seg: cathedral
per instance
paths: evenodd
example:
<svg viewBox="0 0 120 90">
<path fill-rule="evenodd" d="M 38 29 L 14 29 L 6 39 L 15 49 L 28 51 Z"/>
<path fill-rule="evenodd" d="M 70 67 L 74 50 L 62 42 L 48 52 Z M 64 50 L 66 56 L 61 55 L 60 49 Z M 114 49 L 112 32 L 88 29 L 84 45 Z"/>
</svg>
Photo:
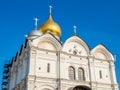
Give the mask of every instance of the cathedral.
<svg viewBox="0 0 120 90">
<path fill-rule="evenodd" d="M 61 29 L 59 25 L 53 20 L 52 12 L 51 11 L 51 6 L 50 8 L 50 12 L 48 18 L 45 23 L 42 24 L 38 30 L 37 27 L 37 19 L 34 20 L 36 20 L 35 25 L 35 29 L 31 31 L 26 35 L 26 39 L 25 43 L 21 46 L 21 48 L 17 53 L 15 57 L 13 57 L 11 63 L 7 66 L 5 67 L 8 67 L 8 83 L 3 83 L 8 85 L 7 88 L 9 89 L 1 89 L 4 90 L 118 90 L 118 85 L 117 83 L 115 70 L 114 59 L 113 55 L 104 45 L 100 44 L 95 47 L 96 48 L 90 49 L 88 46 L 86 42 L 77 35 L 76 34 L 76 28 L 74 25 L 74 35 L 69 38 L 63 43 L 62 44 L 61 37 Z"/>
</svg>

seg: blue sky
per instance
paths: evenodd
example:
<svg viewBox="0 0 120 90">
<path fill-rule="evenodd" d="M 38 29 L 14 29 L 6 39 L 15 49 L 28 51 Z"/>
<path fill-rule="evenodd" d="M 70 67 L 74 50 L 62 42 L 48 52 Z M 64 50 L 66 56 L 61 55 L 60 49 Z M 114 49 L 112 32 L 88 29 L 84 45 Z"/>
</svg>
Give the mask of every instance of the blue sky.
<svg viewBox="0 0 120 90">
<path fill-rule="evenodd" d="M 8 60 L 12 58 L 20 48 L 21 44 L 23 44 L 25 40 L 24 34 L 25 35 L 34 29 L 34 20 L 32 20 L 36 17 L 39 18 L 38 27 L 44 22 L 45 22 L 48 17 L 48 14 L 49 10 L 48 6 L 51 5 L 53 6 L 53 17 L 56 22 L 61 26 L 62 32 L 62 41 L 64 42 L 65 40 L 73 35 L 73 25 L 75 25 L 78 27 L 77 30 L 77 35 L 81 37 L 90 47 L 91 49 L 95 47 L 97 45 L 101 43 L 103 43 L 112 53 L 116 55 L 117 60 L 115 62 L 117 78 L 119 83 L 120 83 L 120 52 L 120 24 L 120 0 L 0 0 L 0 61 L 1 65 L 0 72 L 0 79 L 2 75 L 2 66 L 5 60 L 8 59 Z"/>
</svg>

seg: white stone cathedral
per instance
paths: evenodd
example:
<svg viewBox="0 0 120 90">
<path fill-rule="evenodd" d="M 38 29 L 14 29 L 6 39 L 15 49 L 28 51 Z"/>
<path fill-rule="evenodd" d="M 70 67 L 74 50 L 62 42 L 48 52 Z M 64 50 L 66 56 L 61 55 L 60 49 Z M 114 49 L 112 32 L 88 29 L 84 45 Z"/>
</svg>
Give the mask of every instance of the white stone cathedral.
<svg viewBox="0 0 120 90">
<path fill-rule="evenodd" d="M 63 44 L 60 39 L 61 37 L 61 31 L 60 27 L 57 23 L 53 21 L 51 11 L 47 21 L 41 25 L 39 30 L 36 29 L 30 32 L 26 37 L 26 41 L 24 45 L 22 45 L 20 50 L 12 60 L 10 69 L 9 74 L 9 89 L 7 90 L 118 90 L 118 85 L 116 80 L 116 76 L 114 62 L 114 58 L 110 51 L 108 50 L 101 44 L 92 49 L 90 49 L 84 40 L 83 40 L 78 36 L 75 35 L 68 38 Z M 35 25 L 37 26 L 37 22 Z"/>
</svg>

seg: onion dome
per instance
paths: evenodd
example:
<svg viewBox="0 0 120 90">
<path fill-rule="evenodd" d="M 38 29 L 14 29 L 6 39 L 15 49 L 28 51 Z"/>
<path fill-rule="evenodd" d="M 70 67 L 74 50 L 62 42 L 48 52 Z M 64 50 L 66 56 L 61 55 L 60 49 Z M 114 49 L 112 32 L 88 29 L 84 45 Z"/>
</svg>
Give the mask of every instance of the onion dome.
<svg viewBox="0 0 120 90">
<path fill-rule="evenodd" d="M 48 20 L 40 26 L 40 31 L 44 34 L 48 32 L 54 35 L 56 35 L 60 37 L 61 35 L 61 29 L 59 25 L 55 22 L 54 21 L 52 18 L 52 15 L 50 13 Z"/>
</svg>

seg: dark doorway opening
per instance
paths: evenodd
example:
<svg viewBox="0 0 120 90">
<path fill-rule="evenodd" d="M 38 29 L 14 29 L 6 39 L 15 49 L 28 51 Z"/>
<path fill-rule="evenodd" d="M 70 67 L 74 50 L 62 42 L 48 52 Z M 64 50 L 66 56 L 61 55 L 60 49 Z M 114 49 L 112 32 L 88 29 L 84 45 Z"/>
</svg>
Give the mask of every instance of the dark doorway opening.
<svg viewBox="0 0 120 90">
<path fill-rule="evenodd" d="M 84 86 L 77 86 L 72 89 L 74 90 L 93 90 L 89 88 L 90 87 Z"/>
</svg>

